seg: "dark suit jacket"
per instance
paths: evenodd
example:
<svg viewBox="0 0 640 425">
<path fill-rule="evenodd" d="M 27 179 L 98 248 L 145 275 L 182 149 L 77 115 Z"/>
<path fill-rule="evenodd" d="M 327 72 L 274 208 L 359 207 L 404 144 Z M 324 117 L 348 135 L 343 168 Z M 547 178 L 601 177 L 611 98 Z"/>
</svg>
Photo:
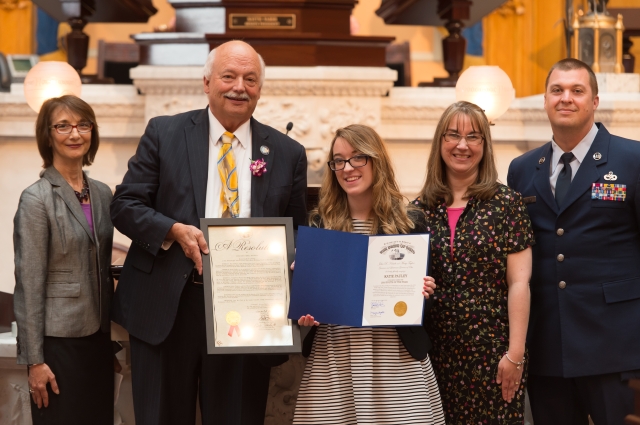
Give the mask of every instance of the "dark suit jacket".
<svg viewBox="0 0 640 425">
<path fill-rule="evenodd" d="M 407 350 L 412 357 L 417 360 L 422 360 L 426 358 L 429 350 L 433 347 L 426 330 L 423 326 L 398 326 L 396 329 L 400 339 Z M 419 210 L 410 210 L 410 216 L 416 227 L 410 233 L 428 233 L 426 225 L 426 220 L 423 212 Z M 303 343 L 303 350 L 302 354 L 309 357 L 312 347 L 313 340 L 318 327 L 313 326 L 305 337 Z M 423 323 L 428 317 L 427 313 L 434 303 L 431 297 L 425 301 L 423 312 Z M 312 226 L 323 228 L 322 223 L 311 223 Z"/>
<path fill-rule="evenodd" d="M 537 243 L 533 248 L 533 271 L 531 281 L 531 307 L 528 340 L 530 360 L 529 373 L 539 375 L 573 377 L 619 372 L 640 369 L 640 298 L 640 143 L 611 135 L 602 124 L 598 124 L 599 130 L 589 151 L 574 178 L 561 208 L 557 207 L 549 182 L 552 151 L 550 142 L 513 160 L 509 169 L 508 184 L 525 198 Z M 626 185 L 626 198 L 623 202 L 592 199 L 592 183 Z M 618 176 L 615 181 L 605 180 L 604 176 L 610 172 Z"/>
<path fill-rule="evenodd" d="M 123 326 L 134 336 L 150 344 L 159 344 L 167 337 L 173 325 L 183 287 L 194 266 L 193 262 L 185 256 L 179 244 L 175 243 L 166 251 L 161 249 L 164 238 L 173 224 L 177 222 L 200 227 L 199 219 L 205 216 L 205 206 L 209 151 L 209 121 L 207 108 L 172 116 L 155 117 L 150 121 L 141 139 L 135 156 L 130 159 L 127 172 L 121 185 L 117 186 L 111 207 L 112 220 L 117 229 L 132 239 L 132 244 L 124 265 L 114 298 L 112 319 Z M 304 147 L 275 129 L 261 124 L 252 118 L 252 160 L 264 159 L 267 163 L 268 172 L 259 177 L 253 176 L 251 182 L 251 209 L 253 217 L 293 217 L 294 225 L 304 224 L 306 215 L 306 179 L 307 161 Z M 269 155 L 263 155 L 260 151 L 261 146 L 269 147 Z"/>
<path fill-rule="evenodd" d="M 44 362 L 43 346 L 44 336 L 63 337 L 85 337 L 100 330 L 110 332 L 109 310 L 113 291 L 113 284 L 109 276 L 109 266 L 111 262 L 113 227 L 108 212 L 112 194 L 109 186 L 85 176 L 90 190 L 91 206 L 94 231 L 90 229 L 88 222 L 72 188 L 52 165 L 41 173 L 41 179 L 23 191 L 14 220 L 14 241 L 16 285 L 14 295 L 14 308 L 18 329 L 18 364 L 32 364 Z"/>
</svg>

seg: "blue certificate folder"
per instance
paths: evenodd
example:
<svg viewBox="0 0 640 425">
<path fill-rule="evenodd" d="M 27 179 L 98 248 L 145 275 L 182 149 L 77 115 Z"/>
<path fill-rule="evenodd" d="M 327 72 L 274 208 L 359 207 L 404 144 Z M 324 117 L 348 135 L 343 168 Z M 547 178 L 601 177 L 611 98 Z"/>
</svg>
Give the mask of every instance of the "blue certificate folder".
<svg viewBox="0 0 640 425">
<path fill-rule="evenodd" d="M 369 236 L 359 234 L 300 226 L 298 230 L 294 271 L 291 292 L 291 299 L 288 317 L 296 321 L 303 315 L 310 314 L 320 323 L 362 327 L 369 242 Z"/>
</svg>

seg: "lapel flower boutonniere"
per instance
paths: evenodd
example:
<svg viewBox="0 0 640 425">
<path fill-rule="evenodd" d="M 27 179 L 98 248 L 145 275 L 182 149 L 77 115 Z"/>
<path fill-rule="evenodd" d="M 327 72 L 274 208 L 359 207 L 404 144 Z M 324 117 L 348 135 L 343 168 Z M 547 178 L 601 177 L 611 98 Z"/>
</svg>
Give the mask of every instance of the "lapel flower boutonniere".
<svg viewBox="0 0 640 425">
<path fill-rule="evenodd" d="M 250 169 L 253 175 L 254 176 L 259 177 L 268 171 L 267 170 L 266 165 L 267 165 L 266 161 L 263 160 L 265 159 L 252 160 L 250 159 L 251 163 L 250 165 Z"/>
</svg>

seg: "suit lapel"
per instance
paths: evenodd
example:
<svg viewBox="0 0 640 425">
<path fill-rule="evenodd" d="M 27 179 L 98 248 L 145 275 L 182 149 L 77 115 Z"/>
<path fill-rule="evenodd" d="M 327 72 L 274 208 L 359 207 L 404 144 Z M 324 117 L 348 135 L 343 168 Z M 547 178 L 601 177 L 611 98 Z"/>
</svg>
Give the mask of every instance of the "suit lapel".
<svg viewBox="0 0 640 425">
<path fill-rule="evenodd" d="M 267 133 L 262 131 L 261 124 L 257 122 L 254 118 L 251 118 L 252 144 L 252 154 L 251 159 L 254 160 L 262 159 L 266 161 L 267 172 L 260 176 L 251 176 L 251 213 L 252 217 L 264 217 L 264 203 L 267 194 L 270 178 L 274 171 L 275 157 L 277 153 L 272 142 L 270 141 Z M 265 155 L 260 151 L 263 146 L 267 149 L 268 155 Z"/>
<path fill-rule="evenodd" d="M 552 159 L 552 152 L 551 143 L 549 143 L 542 151 L 542 156 L 538 160 L 537 171 L 533 181 L 540 198 L 555 212 L 559 211 L 555 199 L 551 190 L 550 179 L 550 170 Z M 540 159 L 545 158 L 541 164 Z"/>
<path fill-rule="evenodd" d="M 73 189 L 53 166 L 51 166 L 44 171 L 43 177 L 47 179 L 52 185 L 55 193 L 62 198 L 69 210 L 85 231 L 91 240 L 91 241 L 95 243 L 94 236 L 89 227 L 87 219 Z M 93 203 L 93 198 L 90 199 Z M 90 185 L 90 192 L 92 189 Z"/>
<path fill-rule="evenodd" d="M 102 201 L 97 188 L 93 181 L 91 180 L 85 175 L 85 177 L 88 183 L 90 191 L 91 207 L 92 218 L 94 231 L 93 234 L 96 239 L 94 242 L 99 249 L 99 241 L 98 234 L 100 229 L 98 228 L 99 224 L 104 222 L 102 215 L 103 208 L 102 205 Z"/>
<path fill-rule="evenodd" d="M 598 133 L 572 181 L 564 202 L 559 212 L 561 213 L 582 196 L 587 190 L 591 190 L 592 184 L 598 180 L 599 176 L 598 167 L 606 164 L 607 162 L 610 138 L 610 135 L 604 126 L 600 124 Z M 594 156 L 596 152 L 600 153 L 600 159 L 595 161 Z"/>
<path fill-rule="evenodd" d="M 187 147 L 192 185 L 194 192 L 197 213 L 199 218 L 205 217 L 206 190 L 207 186 L 209 159 L 209 129 L 208 108 L 205 108 L 192 118 L 194 125 L 189 127 L 185 127 L 185 139 Z"/>
</svg>

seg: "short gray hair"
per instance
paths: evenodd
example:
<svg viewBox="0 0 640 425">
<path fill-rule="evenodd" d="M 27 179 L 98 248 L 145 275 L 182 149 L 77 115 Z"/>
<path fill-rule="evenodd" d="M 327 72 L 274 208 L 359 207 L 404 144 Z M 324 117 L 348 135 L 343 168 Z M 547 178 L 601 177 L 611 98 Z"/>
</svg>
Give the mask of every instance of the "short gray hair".
<svg viewBox="0 0 640 425">
<path fill-rule="evenodd" d="M 216 51 L 219 46 L 211 50 L 204 65 L 203 70 L 203 76 L 208 80 L 210 80 L 212 72 L 213 65 L 216 55 Z M 266 65 L 261 55 L 256 52 L 259 59 L 260 67 L 260 76 L 259 83 L 262 87 L 265 77 L 265 69 Z"/>
</svg>

